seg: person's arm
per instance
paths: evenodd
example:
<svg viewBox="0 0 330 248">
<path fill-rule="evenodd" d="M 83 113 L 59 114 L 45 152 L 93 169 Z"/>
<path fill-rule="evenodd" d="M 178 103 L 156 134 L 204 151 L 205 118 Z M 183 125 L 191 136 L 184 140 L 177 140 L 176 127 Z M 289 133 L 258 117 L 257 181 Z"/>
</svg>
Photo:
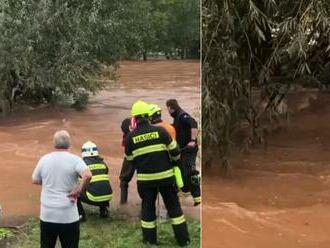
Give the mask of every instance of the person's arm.
<svg viewBox="0 0 330 248">
<path fill-rule="evenodd" d="M 179 147 L 176 141 L 177 140 L 172 139 L 171 137 L 165 129 L 163 129 L 160 133 L 164 142 L 166 145 L 173 165 L 173 167 L 178 166 L 178 163 L 180 159 L 180 152 Z"/>
<path fill-rule="evenodd" d="M 196 120 L 187 114 L 184 114 L 182 117 L 182 121 L 188 125 L 190 127 L 191 131 L 191 139 L 189 143 L 186 145 L 189 147 L 195 147 L 197 145 L 198 127 Z"/>
<path fill-rule="evenodd" d="M 68 197 L 73 199 L 74 202 L 79 196 L 81 192 L 85 190 L 89 183 L 92 177 L 92 175 L 89 169 L 87 167 L 81 174 L 81 179 L 80 184 L 71 191 L 68 195 Z"/>
<path fill-rule="evenodd" d="M 135 168 L 132 162 L 133 161 L 127 161 L 127 163 L 125 167 L 125 170 L 122 170 L 122 171 L 119 177 L 120 181 L 126 182 L 127 184 L 131 181 L 133 177 L 135 172 Z"/>
<path fill-rule="evenodd" d="M 191 140 L 187 145 L 187 146 L 194 147 L 196 146 L 197 142 L 198 129 L 196 128 L 191 128 Z"/>
<path fill-rule="evenodd" d="M 125 151 L 125 158 L 127 161 L 127 170 L 123 175 L 122 174 L 120 179 L 128 183 L 130 182 L 133 176 L 135 171 L 135 167 L 134 167 L 132 150 L 131 137 L 132 136 L 128 135 L 126 140 Z"/>
<path fill-rule="evenodd" d="M 81 191 L 85 189 L 86 189 L 86 188 L 88 185 L 92 177 L 92 174 L 89 168 L 88 168 L 84 170 L 81 175 L 82 177 L 82 179 L 80 185 Z"/>
<path fill-rule="evenodd" d="M 32 179 L 32 184 L 41 185 L 42 185 L 42 180 L 36 179 Z"/>
<path fill-rule="evenodd" d="M 168 149 L 168 150 L 171 160 L 173 168 L 173 171 L 177 187 L 180 191 L 182 189 L 184 185 L 181 171 L 179 167 L 180 159 L 181 159 L 180 150 L 178 145 L 175 139 L 171 139 L 173 138 L 166 132 L 164 132 L 163 137 L 163 138 Z"/>
<path fill-rule="evenodd" d="M 41 171 L 42 163 L 42 159 L 40 159 L 32 174 L 32 184 L 41 185 L 42 185 Z"/>
<path fill-rule="evenodd" d="M 92 174 L 90 170 L 82 159 L 79 158 L 79 160 L 77 164 L 75 169 L 76 171 L 80 176 L 81 177 L 80 184 L 71 191 L 68 195 L 68 197 L 73 199 L 74 202 L 79 196 L 82 191 L 85 190 L 89 183 L 92 177 Z"/>
</svg>

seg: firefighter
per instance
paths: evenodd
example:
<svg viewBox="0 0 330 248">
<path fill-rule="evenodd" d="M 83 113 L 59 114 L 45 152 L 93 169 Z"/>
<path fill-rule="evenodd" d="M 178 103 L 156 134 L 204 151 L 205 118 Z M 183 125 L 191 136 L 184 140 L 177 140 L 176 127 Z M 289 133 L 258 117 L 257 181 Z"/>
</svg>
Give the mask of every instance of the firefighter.
<svg viewBox="0 0 330 248">
<path fill-rule="evenodd" d="M 151 124 L 162 127 L 166 130 L 169 135 L 171 136 L 172 140 L 176 140 L 176 132 L 174 127 L 170 124 L 166 122 L 161 119 L 161 109 L 158 105 L 154 104 L 150 104 L 149 107 L 149 120 Z M 179 190 L 184 187 L 183 180 L 180 168 L 178 166 L 174 168 L 176 182 L 177 188 Z"/>
<path fill-rule="evenodd" d="M 174 168 L 180 160 L 180 153 L 176 142 L 169 135 L 164 128 L 159 127 L 149 124 L 148 116 L 149 110 L 149 104 L 142 101 L 138 101 L 133 104 L 131 112 L 137 123 L 137 127 L 129 133 L 126 141 L 125 154 L 128 161 L 132 162 L 133 167 L 137 172 L 137 184 L 138 192 L 142 200 L 142 207 L 141 222 L 143 238 L 143 243 L 153 244 L 157 244 L 156 211 L 155 207 L 158 191 L 162 196 L 164 203 L 172 222 L 175 238 L 180 246 L 188 245 L 190 242 L 187 226 L 176 191 L 175 184 L 175 173 Z"/>
<path fill-rule="evenodd" d="M 130 182 L 134 174 L 134 170 L 132 170 L 130 163 L 128 163 L 127 159 L 124 157 L 122 164 L 122 166 L 119 178 L 120 180 L 120 189 L 121 191 L 120 204 L 125 204 L 127 203 L 128 193 L 129 182 Z M 135 125 L 133 118 L 127 118 L 122 121 L 121 128 L 123 136 L 122 139 L 122 146 L 124 149 L 126 141 L 126 140 L 128 133 L 134 129 Z"/>
<path fill-rule="evenodd" d="M 98 148 L 93 142 L 89 141 L 84 143 L 82 147 L 82 156 L 84 161 L 87 165 L 92 173 L 92 178 L 90 182 L 85 191 L 81 193 L 77 203 L 78 207 L 78 211 L 80 216 L 80 221 L 85 221 L 86 217 L 85 212 L 82 205 L 82 202 L 99 207 L 100 215 L 101 218 L 107 218 L 109 214 L 109 203 L 112 199 L 112 189 L 109 181 L 108 168 L 107 164 L 104 161 L 99 155 Z"/>
<path fill-rule="evenodd" d="M 198 134 L 197 123 L 194 118 L 193 118 L 180 107 L 176 99 L 169 99 L 166 103 L 168 110 L 170 114 L 173 118 L 173 125 L 176 131 L 176 139 L 180 148 L 181 152 L 181 159 L 180 168 L 183 174 L 183 178 L 184 186 L 182 190 L 184 192 L 190 192 L 194 200 L 194 206 L 198 206 L 201 202 L 200 179 L 199 172 L 196 168 L 196 159 L 198 151 L 197 136 Z"/>
<path fill-rule="evenodd" d="M 170 124 L 162 120 L 161 115 L 161 109 L 158 105 L 154 104 L 150 104 L 149 119 L 151 124 L 163 127 L 169 134 L 174 141 L 176 138 L 176 132 L 174 127 Z"/>
</svg>

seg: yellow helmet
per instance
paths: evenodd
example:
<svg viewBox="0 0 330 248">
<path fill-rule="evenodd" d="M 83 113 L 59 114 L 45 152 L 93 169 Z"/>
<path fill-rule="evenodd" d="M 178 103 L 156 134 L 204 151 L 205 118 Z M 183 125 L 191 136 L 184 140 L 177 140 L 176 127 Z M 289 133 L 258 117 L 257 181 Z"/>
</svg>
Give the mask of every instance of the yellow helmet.
<svg viewBox="0 0 330 248">
<path fill-rule="evenodd" d="M 149 106 L 146 102 L 139 100 L 135 102 L 132 106 L 131 112 L 132 116 L 144 116 L 144 115 L 148 116 L 149 112 Z"/>
<path fill-rule="evenodd" d="M 157 114 L 161 114 L 161 109 L 158 105 L 154 104 L 149 104 L 149 116 L 151 116 L 158 112 L 160 112 Z"/>
<path fill-rule="evenodd" d="M 90 157 L 97 156 L 99 155 L 97 146 L 96 145 L 96 144 L 90 141 L 87 141 L 87 142 L 83 144 L 82 149 L 82 157 Z"/>
</svg>

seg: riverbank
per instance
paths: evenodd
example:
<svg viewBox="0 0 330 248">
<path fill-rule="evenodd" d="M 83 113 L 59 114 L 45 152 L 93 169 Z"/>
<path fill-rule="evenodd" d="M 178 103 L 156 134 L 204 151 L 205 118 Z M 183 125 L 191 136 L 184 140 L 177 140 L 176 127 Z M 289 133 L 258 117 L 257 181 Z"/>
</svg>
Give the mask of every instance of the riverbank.
<svg viewBox="0 0 330 248">
<path fill-rule="evenodd" d="M 112 212 L 110 218 L 106 219 L 99 218 L 98 211 L 89 209 L 87 213 L 87 221 L 81 224 L 80 231 L 81 229 L 80 242 L 79 248 L 88 248 L 92 247 L 97 248 L 104 248 L 117 247 L 126 248 L 137 247 L 142 248 L 153 247 L 142 244 L 142 234 L 139 219 L 127 219 L 125 215 L 119 211 Z M 0 247 L 7 248 L 24 248 L 39 247 L 40 234 L 38 218 L 30 218 L 23 228 L 13 230 L 11 235 L 6 238 L 0 239 Z M 171 225 L 169 221 L 161 221 L 157 223 L 158 231 L 158 240 L 160 243 L 159 247 L 177 247 Z M 200 248 L 200 225 L 199 221 L 189 219 L 187 222 L 191 237 L 191 244 L 187 247 L 194 248 Z M 56 247 L 60 247 L 59 242 Z"/>
</svg>

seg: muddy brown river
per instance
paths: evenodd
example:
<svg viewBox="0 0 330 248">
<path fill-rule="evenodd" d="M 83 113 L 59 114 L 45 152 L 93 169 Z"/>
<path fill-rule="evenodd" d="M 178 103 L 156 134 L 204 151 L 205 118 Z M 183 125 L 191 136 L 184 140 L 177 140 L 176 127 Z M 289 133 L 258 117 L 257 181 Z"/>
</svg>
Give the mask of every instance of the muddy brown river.
<svg viewBox="0 0 330 248">
<path fill-rule="evenodd" d="M 0 120 L 0 151 L 2 164 L 0 202 L 5 222 L 9 222 L 17 217 L 38 216 L 39 208 L 40 187 L 31 184 L 31 174 L 40 156 L 52 150 L 52 134 L 59 129 L 65 129 L 69 131 L 72 137 L 72 152 L 80 154 L 81 145 L 88 140 L 95 142 L 99 147 L 101 154 L 110 166 L 110 177 L 112 186 L 114 190 L 114 198 L 111 208 L 119 208 L 119 187 L 118 180 L 123 154 L 121 146 L 121 132 L 120 125 L 122 120 L 130 115 L 130 107 L 135 100 L 140 99 L 158 104 L 164 109 L 163 114 L 164 120 L 171 121 L 165 107 L 165 101 L 169 98 L 176 98 L 186 111 L 197 114 L 200 102 L 200 91 L 199 82 L 200 73 L 198 61 L 151 61 L 149 62 L 122 62 L 118 72 L 119 78 L 117 83 L 110 89 L 102 91 L 96 96 L 92 97 L 87 109 L 79 112 L 72 109 L 47 107 L 12 114 L 6 118 Z M 140 199 L 137 194 L 135 181 L 130 183 L 129 196 L 129 204 L 124 208 L 133 215 L 138 215 Z M 192 207 L 192 199 L 186 197 L 182 202 L 185 213 L 199 219 L 199 207 Z"/>
<path fill-rule="evenodd" d="M 330 242 L 330 104 L 330 94 L 319 94 L 317 100 L 309 107 L 293 116 L 288 127 L 275 133 L 268 139 L 269 143 L 267 150 L 261 147 L 253 149 L 249 154 L 236 154 L 231 162 L 235 168 L 233 179 L 225 179 L 219 176 L 219 170 L 215 161 L 210 172 L 203 171 L 203 198 L 202 221 L 203 247 L 214 248 L 330 248 Z M 297 94 L 297 98 L 304 94 Z"/>
</svg>

